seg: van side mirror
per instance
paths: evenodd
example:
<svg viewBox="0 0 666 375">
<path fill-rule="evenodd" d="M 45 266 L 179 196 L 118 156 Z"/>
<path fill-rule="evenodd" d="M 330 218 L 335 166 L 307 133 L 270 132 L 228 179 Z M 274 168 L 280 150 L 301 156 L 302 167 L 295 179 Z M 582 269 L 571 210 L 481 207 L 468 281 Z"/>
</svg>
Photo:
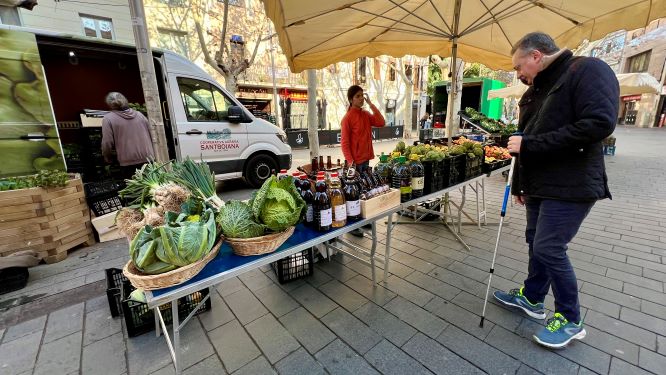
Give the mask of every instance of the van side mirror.
<svg viewBox="0 0 666 375">
<path fill-rule="evenodd" d="M 232 106 L 228 107 L 228 119 L 230 123 L 239 123 L 243 122 L 244 116 L 245 118 L 242 108 L 238 106 Z"/>
</svg>

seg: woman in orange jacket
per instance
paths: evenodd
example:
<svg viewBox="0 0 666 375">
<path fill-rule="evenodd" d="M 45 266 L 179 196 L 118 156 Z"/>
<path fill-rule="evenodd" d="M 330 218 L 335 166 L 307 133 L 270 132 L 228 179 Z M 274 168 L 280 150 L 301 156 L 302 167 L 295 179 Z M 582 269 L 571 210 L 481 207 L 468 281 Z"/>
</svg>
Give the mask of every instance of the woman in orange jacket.
<svg viewBox="0 0 666 375">
<path fill-rule="evenodd" d="M 385 126 L 385 119 L 379 111 L 369 100 L 368 96 L 364 94 L 363 89 L 357 85 L 353 85 L 348 89 L 347 96 L 349 103 L 349 107 L 347 112 L 343 118 L 341 124 L 341 146 L 345 159 L 351 163 L 355 164 L 358 171 L 363 172 L 369 167 L 369 161 L 374 158 L 374 152 L 372 144 L 372 127 L 381 127 Z M 372 110 L 372 114 L 367 111 L 362 109 L 364 103 L 368 104 Z"/>
</svg>

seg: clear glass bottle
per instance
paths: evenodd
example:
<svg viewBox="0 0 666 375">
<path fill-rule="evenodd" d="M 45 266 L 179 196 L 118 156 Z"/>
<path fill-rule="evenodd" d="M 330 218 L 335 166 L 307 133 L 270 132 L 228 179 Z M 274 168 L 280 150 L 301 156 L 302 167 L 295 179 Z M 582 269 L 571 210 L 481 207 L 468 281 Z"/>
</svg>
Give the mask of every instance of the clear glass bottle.
<svg viewBox="0 0 666 375">
<path fill-rule="evenodd" d="M 341 182 L 337 172 L 331 174 L 329 185 L 329 192 L 331 203 L 333 216 L 332 223 L 332 227 L 337 228 L 341 227 L 346 225 L 347 214 L 346 209 L 346 203 L 345 196 L 342 190 L 341 186 Z"/>
</svg>

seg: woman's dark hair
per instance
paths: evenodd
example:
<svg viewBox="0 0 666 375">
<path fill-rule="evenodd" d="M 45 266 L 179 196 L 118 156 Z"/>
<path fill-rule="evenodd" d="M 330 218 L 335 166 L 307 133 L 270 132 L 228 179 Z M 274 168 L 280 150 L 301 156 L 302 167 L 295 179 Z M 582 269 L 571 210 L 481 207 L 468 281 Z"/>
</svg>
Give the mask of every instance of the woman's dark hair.
<svg viewBox="0 0 666 375">
<path fill-rule="evenodd" d="M 364 91 L 363 90 L 359 85 L 353 85 L 349 87 L 347 92 L 347 96 L 349 104 L 348 109 L 351 108 L 352 102 L 353 97 L 360 91 Z"/>
</svg>

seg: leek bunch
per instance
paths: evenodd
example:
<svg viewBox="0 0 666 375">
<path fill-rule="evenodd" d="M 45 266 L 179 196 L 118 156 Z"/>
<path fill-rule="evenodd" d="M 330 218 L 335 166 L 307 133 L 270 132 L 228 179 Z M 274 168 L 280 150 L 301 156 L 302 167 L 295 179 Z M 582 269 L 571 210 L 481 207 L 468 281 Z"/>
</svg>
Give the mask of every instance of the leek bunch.
<svg viewBox="0 0 666 375">
<path fill-rule="evenodd" d="M 174 162 L 172 166 L 172 177 L 175 182 L 185 187 L 196 197 L 202 200 L 218 211 L 224 206 L 224 202 L 218 197 L 215 188 L 215 175 L 210 169 L 207 163 L 202 161 L 197 163 L 188 157 L 183 162 Z"/>
</svg>

